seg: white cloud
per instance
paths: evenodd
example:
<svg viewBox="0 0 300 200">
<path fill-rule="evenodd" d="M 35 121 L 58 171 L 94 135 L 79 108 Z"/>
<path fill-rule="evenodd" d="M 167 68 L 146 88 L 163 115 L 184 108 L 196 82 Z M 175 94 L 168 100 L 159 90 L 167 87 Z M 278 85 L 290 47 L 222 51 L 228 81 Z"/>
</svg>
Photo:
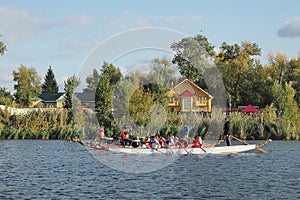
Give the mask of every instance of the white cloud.
<svg viewBox="0 0 300 200">
<path fill-rule="evenodd" d="M 43 30 L 46 28 L 52 27 L 56 22 L 48 19 L 31 15 L 30 13 L 24 10 L 19 9 L 0 6 L 0 26 L 1 34 L 3 34 L 3 39 L 8 42 L 16 42 L 21 41 Z"/>
<path fill-rule="evenodd" d="M 282 27 L 278 30 L 278 35 L 281 37 L 299 37 L 300 35 L 300 17 L 296 17 L 296 18 L 286 21 Z"/>
<path fill-rule="evenodd" d="M 14 8 L 0 6 L 0 34 L 2 34 L 2 39 L 6 43 L 14 43 L 26 40 L 29 38 L 33 38 L 37 35 L 49 31 L 49 29 L 57 27 L 67 27 L 66 31 L 81 33 L 77 30 L 83 30 L 82 28 L 94 25 L 95 21 L 93 17 L 85 15 L 79 15 L 67 16 L 62 19 L 51 19 L 47 17 L 34 16 L 29 12 L 25 10 Z"/>
<path fill-rule="evenodd" d="M 76 16 L 70 16 L 66 17 L 65 22 L 69 25 L 73 25 L 78 27 L 79 26 L 83 27 L 84 26 L 89 26 L 94 24 L 95 23 L 94 19 L 90 16 L 84 15 L 80 15 Z"/>
</svg>

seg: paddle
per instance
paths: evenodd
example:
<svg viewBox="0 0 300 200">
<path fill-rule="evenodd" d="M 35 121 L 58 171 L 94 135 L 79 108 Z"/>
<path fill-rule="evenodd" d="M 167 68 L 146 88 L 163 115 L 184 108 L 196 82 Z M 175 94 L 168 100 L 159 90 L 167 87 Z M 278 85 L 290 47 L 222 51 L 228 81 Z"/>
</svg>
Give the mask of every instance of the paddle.
<svg viewBox="0 0 300 200">
<path fill-rule="evenodd" d="M 186 152 L 187 153 L 186 156 L 190 155 L 189 154 L 189 152 L 185 149 L 187 148 L 183 148 Z"/>
<path fill-rule="evenodd" d="M 245 145 L 250 145 L 248 143 L 232 135 L 231 137 L 236 140 L 243 143 Z M 260 146 L 256 146 L 256 149 L 261 153 L 266 154 L 267 152 L 259 147 Z"/>
<path fill-rule="evenodd" d="M 231 137 L 236 140 L 244 144 L 245 145 L 250 145 L 248 143 L 232 135 Z"/>
<path fill-rule="evenodd" d="M 70 140 L 72 142 L 76 142 L 84 146 L 85 146 L 84 142 L 79 138 L 76 137 Z"/>
<path fill-rule="evenodd" d="M 201 147 L 199 148 L 204 151 L 206 154 L 207 152 L 207 151 Z"/>
</svg>

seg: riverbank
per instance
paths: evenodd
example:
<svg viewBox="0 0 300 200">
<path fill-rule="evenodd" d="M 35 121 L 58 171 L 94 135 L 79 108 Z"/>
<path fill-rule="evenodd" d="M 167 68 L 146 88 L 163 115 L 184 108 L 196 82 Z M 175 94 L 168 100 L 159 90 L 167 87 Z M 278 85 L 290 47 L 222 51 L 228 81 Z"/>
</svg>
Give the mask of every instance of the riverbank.
<svg viewBox="0 0 300 200">
<path fill-rule="evenodd" d="M 54 110 L 48 111 L 35 111 L 19 115 L 12 115 L 6 110 L 0 110 L 0 139 L 54 139 L 71 140 L 77 137 L 92 139 L 96 137 L 97 129 L 97 124 L 87 123 L 94 120 L 87 119 L 89 114 L 78 113 L 80 114 L 74 113 L 74 120 L 68 120 L 69 111 L 64 109 L 60 110 Z M 230 131 L 232 135 L 244 140 L 264 140 L 268 139 L 277 140 L 300 140 L 300 128 L 295 125 L 292 126 L 285 118 L 280 118 L 269 112 L 262 112 L 250 115 L 248 114 L 232 113 L 226 117 L 230 119 Z M 204 139 L 212 120 L 210 117 L 202 116 L 197 116 L 197 126 L 190 126 L 191 137 L 197 134 L 202 136 Z M 177 124 L 167 124 L 161 129 L 160 133 L 166 138 L 168 133 L 175 135 L 181 131 L 182 127 Z M 111 137 L 114 133 L 110 134 L 106 132 L 107 136 Z M 176 120 L 180 122 L 180 119 Z"/>
</svg>

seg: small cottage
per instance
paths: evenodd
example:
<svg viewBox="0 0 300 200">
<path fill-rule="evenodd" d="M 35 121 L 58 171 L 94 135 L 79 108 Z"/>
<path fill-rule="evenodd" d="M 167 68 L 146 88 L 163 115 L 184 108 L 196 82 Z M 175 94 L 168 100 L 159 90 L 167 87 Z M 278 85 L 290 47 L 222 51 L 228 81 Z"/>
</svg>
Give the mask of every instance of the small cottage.
<svg viewBox="0 0 300 200">
<path fill-rule="evenodd" d="M 39 108 L 61 108 L 63 107 L 64 97 L 65 96 L 63 92 L 59 92 L 61 93 L 43 93 L 38 96 L 39 100 L 35 103 L 34 107 Z"/>
<path fill-rule="evenodd" d="M 213 97 L 204 90 L 191 81 L 187 79 L 186 79 L 180 83 L 173 88 L 169 93 L 169 98 L 168 107 L 173 110 L 177 112 L 204 112 L 208 113 L 211 112 L 211 102 Z"/>
</svg>

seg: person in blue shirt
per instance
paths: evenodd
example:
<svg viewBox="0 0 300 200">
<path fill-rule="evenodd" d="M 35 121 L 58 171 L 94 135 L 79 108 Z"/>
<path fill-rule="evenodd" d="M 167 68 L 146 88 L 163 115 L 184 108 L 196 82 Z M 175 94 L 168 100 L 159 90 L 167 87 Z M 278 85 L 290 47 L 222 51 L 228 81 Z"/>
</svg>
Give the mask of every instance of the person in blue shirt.
<svg viewBox="0 0 300 200">
<path fill-rule="evenodd" d="M 189 136 L 189 127 L 185 124 L 183 129 L 184 137 L 188 138 Z"/>
</svg>

